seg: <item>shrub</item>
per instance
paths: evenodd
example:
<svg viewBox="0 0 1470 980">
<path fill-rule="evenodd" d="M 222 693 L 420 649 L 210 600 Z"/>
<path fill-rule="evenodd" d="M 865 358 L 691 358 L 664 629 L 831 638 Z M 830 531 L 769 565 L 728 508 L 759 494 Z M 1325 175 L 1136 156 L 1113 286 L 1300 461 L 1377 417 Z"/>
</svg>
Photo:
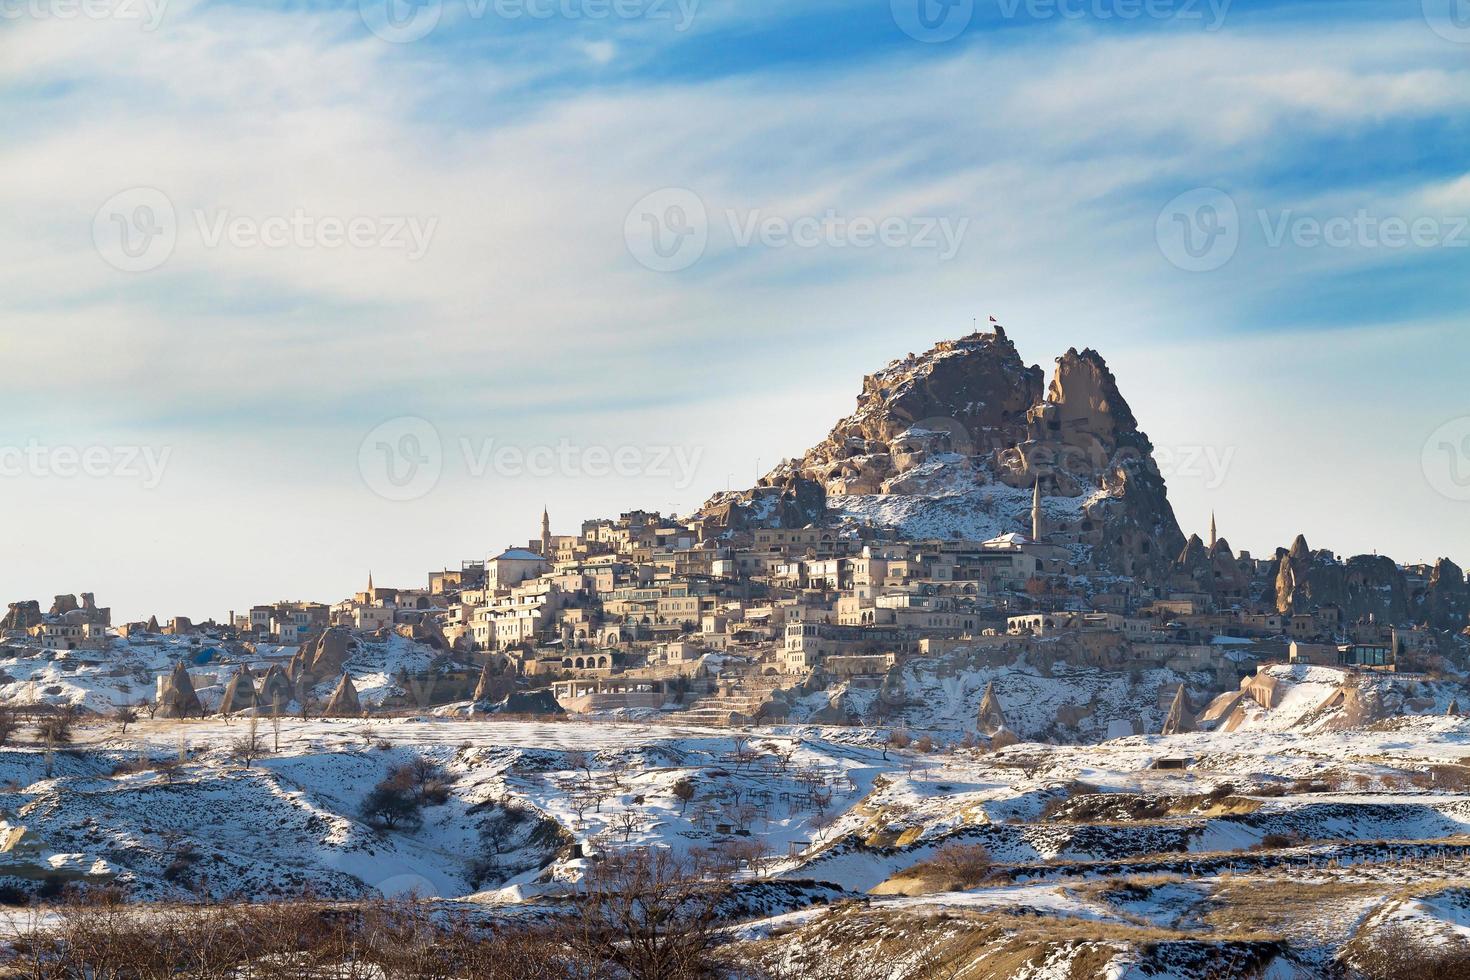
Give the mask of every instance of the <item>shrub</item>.
<svg viewBox="0 0 1470 980">
<path fill-rule="evenodd" d="M 910 871 L 917 877 L 932 877 L 956 884 L 961 888 L 974 888 L 988 878 L 993 863 L 987 849 L 978 844 L 949 843 L 941 847 L 928 859 L 915 865 Z"/>
<path fill-rule="evenodd" d="M 411 787 L 404 785 L 402 781 L 391 775 L 373 788 L 364 800 L 362 807 L 362 815 L 367 822 L 382 829 L 413 828 L 422 825 L 421 804 L 417 795 Z"/>
</svg>

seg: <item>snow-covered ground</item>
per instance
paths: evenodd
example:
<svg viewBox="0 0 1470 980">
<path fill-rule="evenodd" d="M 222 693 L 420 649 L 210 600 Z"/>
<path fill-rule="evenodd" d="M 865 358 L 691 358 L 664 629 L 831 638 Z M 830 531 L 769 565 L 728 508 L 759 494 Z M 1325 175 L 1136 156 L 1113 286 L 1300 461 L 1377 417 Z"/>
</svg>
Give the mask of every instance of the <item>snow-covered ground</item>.
<svg viewBox="0 0 1470 980">
<path fill-rule="evenodd" d="M 1115 976 L 1150 975 L 1165 954 L 1173 976 L 1207 976 L 1190 965 L 1196 946 L 1247 941 L 1228 955 L 1258 958 L 1281 976 L 1311 976 L 1350 942 L 1388 923 L 1445 944 L 1470 935 L 1470 768 L 1470 719 L 1425 715 L 1347 731 L 1246 731 L 1127 737 L 1092 745 L 1015 744 L 1001 751 L 884 749 L 884 730 L 796 725 L 750 729 L 710 729 L 666 723 L 544 722 L 415 718 L 257 722 L 256 733 L 269 750 L 247 769 L 231 750 L 250 733 L 245 719 L 142 722 L 122 734 L 112 723 L 83 725 L 69 750 L 48 752 L 24 731 L 0 753 L 0 810 L 9 828 L 25 827 L 23 842 L 0 856 L 0 885 L 24 890 L 46 874 L 116 883 L 140 900 L 170 900 L 194 894 L 256 898 L 302 894 L 344 898 L 415 891 L 501 915 L 566 894 L 591 856 L 619 847 L 658 846 L 683 854 L 734 843 L 744 847 L 739 875 L 799 885 L 812 904 L 746 920 L 733 935 L 756 948 L 838 941 L 854 946 L 928 922 L 945 922 L 944 942 L 985 942 L 989 957 L 1035 942 L 1035 962 L 1072 967 L 1103 950 Z M 364 822 L 361 802 L 390 769 L 419 759 L 433 763 L 448 789 L 444 803 L 425 807 L 422 827 L 381 830 Z M 993 862 L 987 879 L 966 890 L 930 886 L 914 868 L 957 844 L 981 844 Z M 1155 768 L 1161 759 L 1179 760 L 1182 769 Z"/>
<path fill-rule="evenodd" d="M 157 676 L 168 673 L 179 661 L 187 665 L 201 702 L 207 707 L 218 706 L 229 679 L 243 666 L 259 669 L 275 664 L 285 665 L 297 648 L 263 644 L 218 643 L 199 636 L 170 636 L 151 634 L 126 638 L 110 636 L 106 650 L 52 651 L 17 645 L 0 646 L 0 701 L 15 704 L 70 704 L 99 715 L 155 698 Z M 393 679 L 404 673 L 414 676 L 430 669 L 436 650 L 393 633 L 382 640 L 357 643 L 347 662 L 362 703 L 375 705 L 390 697 L 406 693 Z M 314 688 L 311 695 L 325 700 L 337 680 L 333 677 Z"/>
</svg>

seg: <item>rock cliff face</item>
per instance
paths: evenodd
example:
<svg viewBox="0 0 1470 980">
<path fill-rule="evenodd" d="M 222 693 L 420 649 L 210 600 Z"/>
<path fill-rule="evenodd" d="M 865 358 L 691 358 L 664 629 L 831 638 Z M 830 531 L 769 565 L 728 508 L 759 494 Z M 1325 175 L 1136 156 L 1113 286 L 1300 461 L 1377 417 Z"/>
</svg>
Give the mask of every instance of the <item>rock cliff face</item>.
<svg viewBox="0 0 1470 980">
<path fill-rule="evenodd" d="M 43 622 L 38 600 L 24 600 L 8 604 L 8 610 L 3 620 L 0 620 L 0 629 L 11 630 L 24 630 Z"/>
<path fill-rule="evenodd" d="M 1274 593 L 1277 611 L 1284 613 L 1306 613 L 1328 604 L 1339 607 L 1347 623 L 1372 618 L 1382 623 L 1398 625 L 1424 625 L 1434 629 L 1458 633 L 1470 625 L 1470 585 L 1458 565 L 1448 559 L 1439 559 L 1421 588 L 1411 588 L 1408 574 L 1389 557 L 1374 555 L 1357 555 L 1340 562 L 1330 550 L 1313 551 L 1300 534 L 1289 549 L 1277 549 Z"/>
<path fill-rule="evenodd" d="M 896 361 L 864 379 L 855 412 L 836 424 L 827 438 L 798 459 L 783 462 L 748 492 L 717 495 L 702 512 L 714 527 L 740 530 L 757 526 L 797 527 L 824 521 L 893 528 L 909 537 L 988 538 L 1010 532 L 1029 533 L 1033 485 L 1041 483 L 1044 539 L 1074 550 L 1080 561 L 1094 569 L 1157 581 L 1169 576 L 1185 542 L 1171 508 L 1147 437 L 1141 431 L 1103 358 L 1095 350 L 1070 350 L 1058 359 L 1049 386 L 1039 366 L 1027 366 L 1002 328 L 978 333 Z"/>
<path fill-rule="evenodd" d="M 1442 558 L 1435 565 L 1424 593 L 1412 597 L 1412 606 L 1420 619 L 1432 627 L 1439 629 L 1457 631 L 1465 628 L 1470 619 L 1470 583 L 1458 565 L 1446 558 Z"/>
</svg>

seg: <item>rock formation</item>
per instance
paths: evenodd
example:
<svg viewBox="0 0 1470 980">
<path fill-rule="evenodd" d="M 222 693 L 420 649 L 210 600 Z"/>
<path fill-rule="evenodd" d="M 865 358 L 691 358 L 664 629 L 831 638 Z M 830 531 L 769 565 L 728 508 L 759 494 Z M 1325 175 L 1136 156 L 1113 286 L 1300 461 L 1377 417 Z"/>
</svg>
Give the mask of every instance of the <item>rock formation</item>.
<svg viewBox="0 0 1470 980">
<path fill-rule="evenodd" d="M 173 718 L 203 717 L 204 711 L 184 663 L 179 661 L 171 674 L 164 682 L 158 698 L 157 718 Z"/>
<path fill-rule="evenodd" d="M 995 693 L 993 683 L 987 683 L 977 714 L 977 727 L 980 733 L 988 736 L 1006 727 L 1006 720 L 998 698 Z"/>
<path fill-rule="evenodd" d="M 252 676 L 247 668 L 241 667 L 226 684 L 219 708 L 219 714 L 229 714 L 253 708 L 258 705 Z"/>
<path fill-rule="evenodd" d="M 340 627 L 331 627 L 303 645 L 300 649 L 308 673 L 317 678 L 324 678 L 342 670 L 352 646 L 352 637 L 347 629 Z"/>
<path fill-rule="evenodd" d="M 24 630 L 40 624 L 43 620 L 38 600 L 25 600 L 8 604 L 8 610 L 3 620 L 0 620 L 0 629 L 9 630 Z"/>
<path fill-rule="evenodd" d="M 923 355 L 904 358 L 865 378 L 855 413 L 838 423 L 825 440 L 798 459 L 783 462 L 749 491 L 716 495 L 701 511 L 707 526 L 729 533 L 760 526 L 793 527 L 822 522 L 874 524 L 877 501 L 885 502 L 882 519 L 909 536 L 991 537 L 1012 531 L 1030 533 L 1031 491 L 1040 484 L 1048 540 L 1079 547 L 1096 569 L 1161 581 L 1173 572 L 1173 561 L 1185 543 L 1169 503 L 1148 439 L 1141 431 L 1104 360 L 1095 350 L 1070 350 L 1057 360 L 1051 384 L 1044 388 L 1041 368 L 1025 365 L 1001 327 L 939 344 Z"/>
<path fill-rule="evenodd" d="M 1421 621 L 1434 628 L 1454 632 L 1460 632 L 1470 625 L 1470 585 L 1459 565 L 1446 558 L 1441 558 L 1435 565 L 1431 573 L 1428 585 L 1422 594 L 1414 597 Z"/>
<path fill-rule="evenodd" d="M 487 655 L 473 695 L 473 700 L 477 702 L 498 701 L 514 691 L 514 673 L 508 661 L 497 670 L 494 655 Z"/>
<path fill-rule="evenodd" d="M 1279 553 L 1275 590 L 1277 611 L 1286 614 L 1309 612 L 1326 604 L 1340 607 L 1345 619 L 1350 622 L 1371 617 L 1382 623 L 1407 623 L 1411 617 L 1404 574 L 1391 559 L 1383 556 L 1358 555 L 1340 563 L 1330 551 L 1311 551 L 1303 535 L 1298 535 L 1290 549 Z"/>
<path fill-rule="evenodd" d="M 1178 688 L 1161 731 L 1162 735 L 1172 735 L 1195 731 L 1195 721 L 1190 709 L 1184 687 L 1181 683 Z"/>
<path fill-rule="evenodd" d="M 56 595 L 48 615 L 57 616 L 76 610 L 80 608 L 75 594 Z"/>
<path fill-rule="evenodd" d="M 260 682 L 257 700 L 261 706 L 275 710 L 277 705 L 282 708 L 293 699 L 293 692 L 290 680 L 279 664 L 273 664 L 267 670 Z"/>
<path fill-rule="evenodd" d="M 323 715 L 329 717 L 360 717 L 364 712 L 350 674 L 344 672 L 323 710 Z"/>
</svg>

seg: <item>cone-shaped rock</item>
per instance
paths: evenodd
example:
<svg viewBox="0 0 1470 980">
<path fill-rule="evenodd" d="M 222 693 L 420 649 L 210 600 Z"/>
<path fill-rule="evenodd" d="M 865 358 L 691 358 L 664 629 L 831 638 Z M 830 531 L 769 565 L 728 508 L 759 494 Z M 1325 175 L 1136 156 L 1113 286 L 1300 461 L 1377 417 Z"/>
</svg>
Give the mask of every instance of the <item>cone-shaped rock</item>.
<svg viewBox="0 0 1470 980">
<path fill-rule="evenodd" d="M 354 685 L 349 674 L 344 672 L 337 686 L 331 695 L 323 711 L 324 716 L 339 717 L 357 717 L 363 713 L 361 704 Z"/>
<path fill-rule="evenodd" d="M 1195 720 L 1190 710 L 1183 685 L 1181 683 L 1176 693 L 1163 726 L 1161 734 L 1171 735 L 1195 731 Z"/>
<path fill-rule="evenodd" d="M 1448 716 L 1457 716 L 1460 712 L 1457 698 L 1452 697 L 1452 699 L 1447 709 L 1446 714 Z"/>
<path fill-rule="evenodd" d="M 219 709 L 219 714 L 228 714 L 256 707 L 257 703 L 253 680 L 248 669 L 242 666 L 226 685 Z"/>
<path fill-rule="evenodd" d="M 473 695 L 473 701 L 486 701 L 495 699 L 495 677 L 492 672 L 491 657 L 487 656 Z"/>
<path fill-rule="evenodd" d="M 181 660 L 164 684 L 159 696 L 159 706 L 156 713 L 158 717 L 168 718 L 203 717 L 204 711 L 186 667 Z"/>
<path fill-rule="evenodd" d="M 282 707 L 292 699 L 292 687 L 286 672 L 277 664 L 273 664 L 268 669 L 261 681 L 257 698 L 259 704 L 264 707 L 272 708 L 279 703 Z"/>
<path fill-rule="evenodd" d="M 146 625 L 145 630 L 148 633 L 153 634 L 157 634 L 161 632 L 161 628 L 155 615 L 150 617 Z"/>
<path fill-rule="evenodd" d="M 977 724 L 979 731 L 983 734 L 990 735 L 1006 727 L 1006 720 L 992 682 L 987 684 L 977 715 Z"/>
</svg>

